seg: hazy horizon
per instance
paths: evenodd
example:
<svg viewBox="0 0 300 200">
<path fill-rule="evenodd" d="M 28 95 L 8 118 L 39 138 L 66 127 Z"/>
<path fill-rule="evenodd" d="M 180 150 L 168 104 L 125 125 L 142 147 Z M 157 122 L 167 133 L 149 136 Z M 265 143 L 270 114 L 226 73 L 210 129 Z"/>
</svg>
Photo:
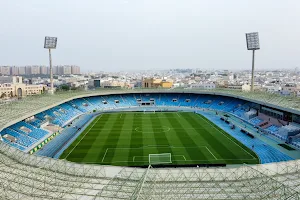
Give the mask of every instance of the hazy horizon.
<svg viewBox="0 0 300 200">
<path fill-rule="evenodd" d="M 256 69 L 292 69 L 300 66 L 300 42 L 298 38 L 300 34 L 300 1 L 292 0 L 283 1 L 275 0 L 251 0 L 206 1 L 192 0 L 187 1 L 173 0 L 122 0 L 107 1 L 93 0 L 88 1 L 68 0 L 61 1 L 57 0 L 47 1 L 30 0 L 24 1 L 18 0 L 0 1 L 1 35 L 0 65 L 32 65 L 37 64 L 48 65 L 48 51 L 43 48 L 44 36 L 51 36 L 58 37 L 57 49 L 53 50 L 53 65 L 73 64 L 80 66 L 82 72 L 95 71 L 115 71 L 184 68 L 244 70 L 251 69 L 251 51 L 247 51 L 245 33 L 250 32 L 259 32 L 261 50 L 256 51 Z"/>
</svg>

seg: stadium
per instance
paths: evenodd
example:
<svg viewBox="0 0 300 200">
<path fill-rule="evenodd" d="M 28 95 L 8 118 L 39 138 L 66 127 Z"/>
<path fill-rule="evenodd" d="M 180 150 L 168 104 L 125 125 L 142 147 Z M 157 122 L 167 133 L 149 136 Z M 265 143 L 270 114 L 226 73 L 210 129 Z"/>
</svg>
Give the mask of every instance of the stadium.
<svg viewBox="0 0 300 200">
<path fill-rule="evenodd" d="M 300 152 L 300 98 L 282 96 L 257 92 L 253 93 L 219 89 L 211 91 L 178 89 L 166 90 L 155 89 L 131 90 L 103 90 L 93 91 L 79 91 L 29 97 L 13 102 L 2 104 L 0 121 L 1 129 L 0 155 L 1 161 L 1 199 L 59 199 L 64 200 L 99 199 L 299 199 L 300 179 Z"/>
</svg>

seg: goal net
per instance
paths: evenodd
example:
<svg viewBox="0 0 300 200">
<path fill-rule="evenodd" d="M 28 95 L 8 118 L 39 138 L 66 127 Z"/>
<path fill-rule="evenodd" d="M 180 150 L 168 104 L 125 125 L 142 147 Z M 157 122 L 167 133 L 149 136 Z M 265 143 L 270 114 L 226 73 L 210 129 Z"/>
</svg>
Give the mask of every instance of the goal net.
<svg viewBox="0 0 300 200">
<path fill-rule="evenodd" d="M 171 153 L 162 153 L 160 154 L 149 154 L 149 163 L 150 165 L 157 164 L 163 164 L 172 163 L 171 157 Z"/>
</svg>

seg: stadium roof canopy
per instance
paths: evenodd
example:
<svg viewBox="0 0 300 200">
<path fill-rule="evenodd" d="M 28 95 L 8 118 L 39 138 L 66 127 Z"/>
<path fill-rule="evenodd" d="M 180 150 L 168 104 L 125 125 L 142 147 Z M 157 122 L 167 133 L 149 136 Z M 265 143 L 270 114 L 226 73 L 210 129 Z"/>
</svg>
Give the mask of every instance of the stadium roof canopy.
<svg viewBox="0 0 300 200">
<path fill-rule="evenodd" d="M 73 99 L 88 96 L 104 95 L 108 94 L 135 93 L 149 93 L 158 92 L 169 93 L 178 92 L 206 94 L 211 94 L 227 96 L 238 98 L 269 106 L 280 109 L 286 110 L 290 112 L 295 113 L 300 115 L 300 98 L 288 96 L 288 97 L 278 95 L 264 92 L 243 92 L 240 90 L 216 89 L 212 90 L 186 89 L 136 89 L 132 90 L 124 89 L 113 90 L 103 89 L 97 90 L 85 90 L 62 92 L 58 92 L 54 95 L 46 94 L 33 96 L 29 96 L 21 99 L 22 100 L 0 102 L 0 130 L 19 121 L 27 118 L 33 115 L 52 107 Z"/>
<path fill-rule="evenodd" d="M 27 154 L 5 144 L 0 142 L 0 162 L 1 166 L 0 179 L 0 183 L 1 199 L 28 200 L 36 199 L 51 200 L 49 199 L 66 200 L 94 200 L 117 199 L 138 199 L 142 200 L 167 199 L 180 199 L 219 200 L 223 199 L 284 200 L 299 200 L 300 178 L 300 160 L 277 163 L 273 163 L 260 165 L 244 165 L 239 167 L 223 168 L 153 168 L 150 166 L 147 168 L 137 168 L 73 163 L 65 160 L 58 160 L 50 158 Z"/>
</svg>

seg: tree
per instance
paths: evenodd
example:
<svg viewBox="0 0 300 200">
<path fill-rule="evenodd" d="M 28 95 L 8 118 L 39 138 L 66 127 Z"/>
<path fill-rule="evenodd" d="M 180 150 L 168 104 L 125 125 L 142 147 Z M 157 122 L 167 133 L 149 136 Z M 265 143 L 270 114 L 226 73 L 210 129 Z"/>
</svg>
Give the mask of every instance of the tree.
<svg viewBox="0 0 300 200">
<path fill-rule="evenodd" d="M 5 92 L 4 94 L 3 92 L 0 97 L 1 98 L 5 98 L 6 96 Z"/>
<path fill-rule="evenodd" d="M 61 89 L 64 90 L 70 90 L 70 87 L 67 85 L 61 85 Z"/>
</svg>

